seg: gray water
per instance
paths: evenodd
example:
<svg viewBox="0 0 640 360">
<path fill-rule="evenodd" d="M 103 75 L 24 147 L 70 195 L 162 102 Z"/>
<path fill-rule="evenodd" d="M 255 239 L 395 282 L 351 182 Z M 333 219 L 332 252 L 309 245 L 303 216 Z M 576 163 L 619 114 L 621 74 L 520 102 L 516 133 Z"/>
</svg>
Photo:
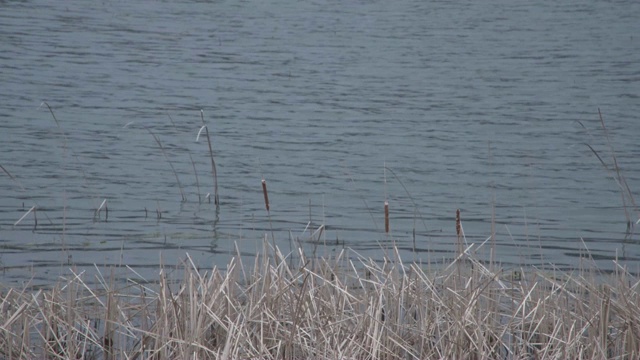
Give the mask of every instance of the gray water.
<svg viewBox="0 0 640 360">
<path fill-rule="evenodd" d="M 145 277 L 157 273 L 158 264 L 176 265 L 188 254 L 200 268 L 224 267 L 236 249 L 248 257 L 262 249 L 265 237 L 288 253 L 292 239 L 320 255 L 351 249 L 350 255 L 382 259 L 385 249 L 396 244 L 404 260 L 445 261 L 455 256 L 455 210 L 460 208 L 466 241 L 480 249 L 476 255 L 487 260 L 489 245 L 479 246 L 495 231 L 497 258 L 506 266 L 594 266 L 611 271 L 618 264 L 637 270 L 640 251 L 637 234 L 626 226 L 640 217 L 632 199 L 616 182 L 611 149 L 633 196 L 640 190 L 640 150 L 638 146 L 640 103 L 640 2 L 634 1 L 311 1 L 35 1 L 0 1 L 0 166 L 0 259 L 2 283 L 47 283 L 68 272 L 127 265 Z M 220 202 L 219 210 L 204 197 L 214 189 L 206 135 L 196 139 L 202 124 L 200 109 L 210 132 L 217 165 Z M 383 202 L 389 200 L 391 234 L 384 234 Z M 270 214 L 265 210 L 261 185 L 263 177 L 269 188 Z M 603 132 L 597 111 L 600 107 L 608 132 Z M 607 170 L 586 144 L 590 145 L 611 169 Z M 174 166 L 187 201 L 182 202 Z M 34 205 L 36 210 L 14 225 Z M 106 198 L 107 209 L 95 213 Z"/>
</svg>

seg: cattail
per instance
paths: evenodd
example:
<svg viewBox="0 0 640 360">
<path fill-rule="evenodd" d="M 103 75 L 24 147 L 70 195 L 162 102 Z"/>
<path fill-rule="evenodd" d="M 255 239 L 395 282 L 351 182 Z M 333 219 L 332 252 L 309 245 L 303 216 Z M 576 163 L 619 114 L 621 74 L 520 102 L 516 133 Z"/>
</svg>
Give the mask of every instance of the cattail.
<svg viewBox="0 0 640 360">
<path fill-rule="evenodd" d="M 267 187 L 265 179 L 262 179 L 262 187 L 264 198 L 265 203 L 265 207 L 268 212 L 270 211 L 268 195 Z"/>
<path fill-rule="evenodd" d="M 457 239 L 458 255 L 462 254 L 463 250 L 462 241 L 462 227 L 461 222 L 460 209 L 456 209 L 456 227 Z"/>
<path fill-rule="evenodd" d="M 389 220 L 389 204 L 387 200 L 386 199 L 384 205 L 385 223 L 385 232 L 388 233 L 389 233 L 390 229 Z"/>
</svg>

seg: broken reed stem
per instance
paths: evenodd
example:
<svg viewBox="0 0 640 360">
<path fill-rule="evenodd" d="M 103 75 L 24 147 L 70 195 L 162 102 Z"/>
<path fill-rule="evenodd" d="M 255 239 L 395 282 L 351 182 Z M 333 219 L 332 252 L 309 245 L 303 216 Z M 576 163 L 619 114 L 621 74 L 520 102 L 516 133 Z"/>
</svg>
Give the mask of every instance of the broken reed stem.
<svg viewBox="0 0 640 360">
<path fill-rule="evenodd" d="M 37 222 L 36 209 L 37 209 L 36 205 L 34 205 L 18 220 L 13 224 L 13 226 L 17 226 L 20 222 L 32 212 L 34 213 L 34 230 L 37 226 Z"/>
<path fill-rule="evenodd" d="M 177 182 L 182 199 L 182 202 L 186 202 L 186 199 L 184 191 L 181 183 L 178 176 L 177 172 L 174 167 L 167 154 L 162 144 L 159 139 L 149 128 L 145 127 L 145 128 L 153 137 L 160 148 L 164 157 L 169 164 L 173 172 Z"/>
<path fill-rule="evenodd" d="M 218 183 L 216 166 L 213 153 L 211 141 L 210 136 L 208 131 L 208 127 L 205 123 L 204 118 L 204 113 L 201 109 L 201 118 L 207 139 L 211 162 L 212 170 L 212 174 L 214 181 L 214 202 L 217 208 L 219 206 Z"/>
<path fill-rule="evenodd" d="M 108 221 L 108 210 L 107 199 L 104 199 L 100 206 L 98 207 L 94 213 L 94 222 L 95 220 L 100 218 L 100 216 L 101 211 L 104 207 L 105 211 L 105 221 Z"/>
<path fill-rule="evenodd" d="M 384 206 L 385 224 L 385 233 L 387 233 L 387 235 L 390 231 L 389 214 L 389 202 L 386 200 L 385 199 Z"/>
</svg>

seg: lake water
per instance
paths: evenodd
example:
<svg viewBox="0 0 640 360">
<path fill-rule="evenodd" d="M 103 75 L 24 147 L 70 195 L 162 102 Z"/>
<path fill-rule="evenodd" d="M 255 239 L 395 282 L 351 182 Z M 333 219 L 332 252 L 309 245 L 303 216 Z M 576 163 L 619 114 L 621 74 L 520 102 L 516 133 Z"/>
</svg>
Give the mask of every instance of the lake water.
<svg viewBox="0 0 640 360">
<path fill-rule="evenodd" d="M 95 263 L 103 270 L 112 265 L 127 265 L 145 277 L 157 273 L 158 264 L 175 265 L 188 254 L 201 268 L 223 267 L 237 248 L 247 258 L 262 248 L 265 237 L 288 253 L 292 238 L 321 255 L 349 248 L 351 254 L 382 259 L 384 250 L 395 243 L 405 260 L 446 261 L 456 255 L 455 209 L 460 209 L 467 242 L 479 245 L 490 236 L 494 223 L 497 257 L 505 267 L 554 264 L 563 269 L 594 262 L 601 269 L 615 269 L 614 261 L 637 272 L 640 258 L 639 236 L 626 226 L 640 218 L 633 199 L 617 185 L 610 144 L 632 195 L 640 194 L 640 2 L 636 1 L 329 1 L 34 1 L 0 1 L 0 166 L 0 249 L 1 281 L 6 284 L 51 282 L 70 268 L 90 271 Z M 217 165 L 220 211 L 204 197 L 214 189 L 206 135 L 196 139 L 202 123 L 200 109 L 209 128 Z M 384 200 L 389 200 L 391 233 L 384 234 Z M 265 210 L 261 185 L 263 177 L 269 188 L 270 214 Z M 488 258 L 489 243 L 480 248 L 478 257 Z M 597 110 L 601 109 L 608 132 L 603 132 Z M 605 169 L 588 145 L 596 151 L 611 170 Z M 34 205 L 37 211 L 14 225 Z"/>
</svg>

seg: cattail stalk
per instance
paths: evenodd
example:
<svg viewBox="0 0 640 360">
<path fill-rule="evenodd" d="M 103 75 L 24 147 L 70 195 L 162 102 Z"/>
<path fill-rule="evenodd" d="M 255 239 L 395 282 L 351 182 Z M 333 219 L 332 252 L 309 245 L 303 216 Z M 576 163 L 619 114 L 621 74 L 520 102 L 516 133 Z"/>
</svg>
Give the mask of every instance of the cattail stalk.
<svg viewBox="0 0 640 360">
<path fill-rule="evenodd" d="M 262 179 L 262 188 L 264 197 L 265 207 L 268 212 L 270 211 L 269 201 L 267 188 L 266 181 L 265 179 Z"/>
<path fill-rule="evenodd" d="M 460 209 L 457 209 L 456 212 L 456 231 L 458 242 L 458 254 L 462 253 L 461 252 L 461 232 L 462 234 L 461 226 L 461 222 Z"/>
<path fill-rule="evenodd" d="M 384 206 L 385 224 L 385 233 L 387 233 L 387 235 L 390 231 L 389 214 L 389 202 L 386 200 L 385 199 Z"/>
<path fill-rule="evenodd" d="M 267 211 L 272 238 L 273 248 L 276 252 L 275 235 L 273 230 L 272 223 L 270 213 L 270 208 L 268 194 L 266 180 L 263 178 L 261 181 L 264 199 L 265 205 L 265 207 Z"/>
</svg>

